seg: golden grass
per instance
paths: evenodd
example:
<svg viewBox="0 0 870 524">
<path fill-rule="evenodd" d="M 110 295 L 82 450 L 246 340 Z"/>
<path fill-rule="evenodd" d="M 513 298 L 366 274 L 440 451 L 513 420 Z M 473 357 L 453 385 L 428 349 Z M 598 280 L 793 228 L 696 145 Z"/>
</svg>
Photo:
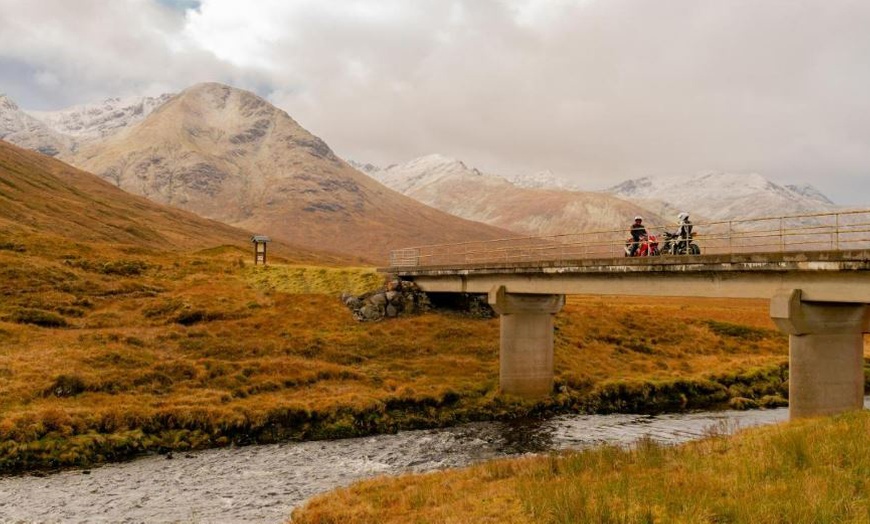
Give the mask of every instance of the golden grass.
<svg viewBox="0 0 870 524">
<path fill-rule="evenodd" d="M 786 338 L 772 330 L 765 302 L 573 297 L 556 319 L 556 393 L 538 404 L 508 398 L 498 393 L 498 320 L 474 320 L 446 312 L 359 325 L 337 298 L 341 290 L 359 294 L 382 280 L 371 268 L 352 268 L 340 259 L 281 246 L 270 252 L 271 266 L 252 267 L 244 232 L 127 195 L 94 177 L 52 160 L 0 143 L 0 471 L 87 464 L 122 458 L 148 450 L 197 448 L 238 443 L 350 436 L 495 418 L 572 411 L 656 411 L 709 406 L 737 401 L 742 406 L 783 404 L 785 387 Z"/>
<path fill-rule="evenodd" d="M 556 321 L 556 380 L 559 391 L 552 399 L 533 405 L 498 395 L 498 320 L 476 320 L 442 312 L 370 324 L 357 324 L 336 296 L 342 287 L 358 294 L 383 279 L 370 269 L 334 268 L 296 265 L 257 267 L 239 263 L 234 249 L 205 250 L 196 255 L 130 252 L 129 248 L 99 244 L 32 244 L 28 238 L 19 249 L 0 249 L 0 378 L 0 469 L 9 470 L 80 464 L 113 459 L 151 449 L 181 449 L 238 443 L 356 435 L 536 412 L 676 409 L 727 402 L 731 397 L 782 397 L 786 339 L 771 330 L 764 302 L 612 300 L 594 297 L 572 297 Z M 710 382 L 711 371 L 722 375 Z"/>
<path fill-rule="evenodd" d="M 593 450 L 490 462 L 466 469 L 367 481 L 318 497 L 293 513 L 294 524 L 359 523 L 467 523 L 476 522 L 533 523 L 722 523 L 786 522 L 791 523 L 863 523 L 870 519 L 870 450 L 865 438 L 870 431 L 870 412 L 857 412 L 833 418 L 817 419 L 749 430 L 732 437 L 715 437 L 678 447 L 666 447 L 647 441 L 629 449 L 608 446 Z"/>
<path fill-rule="evenodd" d="M 384 283 L 385 277 L 373 268 L 355 267 L 331 267 L 304 265 L 271 264 L 265 267 L 249 267 L 244 273 L 244 277 L 256 287 L 261 290 L 298 294 L 327 294 L 338 295 L 345 292 L 357 295 L 380 288 Z"/>
</svg>

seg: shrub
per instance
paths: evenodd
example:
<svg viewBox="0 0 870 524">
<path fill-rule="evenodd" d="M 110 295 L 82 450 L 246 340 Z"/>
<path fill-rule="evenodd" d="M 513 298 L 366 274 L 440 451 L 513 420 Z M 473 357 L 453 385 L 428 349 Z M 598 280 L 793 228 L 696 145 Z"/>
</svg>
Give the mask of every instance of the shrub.
<svg viewBox="0 0 870 524">
<path fill-rule="evenodd" d="M 174 322 L 182 325 L 189 326 L 206 320 L 207 315 L 205 311 L 196 309 L 197 310 L 190 310 L 184 311 L 174 318 Z"/>
<path fill-rule="evenodd" d="M 27 250 L 24 245 L 12 243 L 13 242 L 0 242 L 0 250 L 6 250 L 16 252 L 23 252 Z"/>
<path fill-rule="evenodd" d="M 44 396 L 68 397 L 72 397 L 82 393 L 87 390 L 87 385 L 83 379 L 76 375 L 59 375 L 54 381 L 52 385 L 44 392 Z"/>
<path fill-rule="evenodd" d="M 175 312 L 185 306 L 184 303 L 177 299 L 171 299 L 169 300 L 165 300 L 160 303 L 151 306 L 143 310 L 143 315 L 147 318 L 155 318 L 168 315 Z"/>
<path fill-rule="evenodd" d="M 79 268 L 87 271 L 100 273 L 108 275 L 133 276 L 141 275 L 150 266 L 146 263 L 139 260 L 117 260 L 105 262 L 101 264 L 96 262 L 80 259 L 68 259 L 63 262 L 69 266 Z"/>
<path fill-rule="evenodd" d="M 20 308 L 13 312 L 11 316 L 11 321 L 22 324 L 30 324 L 49 328 L 66 327 L 69 325 L 65 318 L 57 314 L 45 310 L 28 308 Z"/>
<path fill-rule="evenodd" d="M 148 268 L 148 264 L 142 261 L 136 260 L 119 260 L 107 262 L 100 268 L 100 272 L 104 274 L 127 276 L 136 276 L 140 275 Z"/>
<path fill-rule="evenodd" d="M 769 330 L 728 323 L 711 320 L 706 320 L 702 322 L 714 333 L 720 336 L 724 336 L 752 341 L 762 340 L 770 337 L 776 333 Z"/>
</svg>

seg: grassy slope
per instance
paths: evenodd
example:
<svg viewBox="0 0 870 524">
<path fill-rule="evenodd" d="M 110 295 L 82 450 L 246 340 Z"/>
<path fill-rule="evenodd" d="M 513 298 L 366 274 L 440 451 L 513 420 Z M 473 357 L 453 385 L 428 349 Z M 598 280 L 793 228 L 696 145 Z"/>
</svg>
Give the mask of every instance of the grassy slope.
<svg viewBox="0 0 870 524">
<path fill-rule="evenodd" d="M 209 249 L 213 252 L 231 251 L 244 260 L 250 260 L 250 232 L 200 217 L 186 211 L 157 204 L 147 199 L 127 193 L 93 175 L 46 156 L 22 149 L 0 140 L 0 246 L 9 251 L 26 243 L 30 252 L 57 258 L 109 250 L 119 256 L 124 253 L 150 253 L 154 255 Z M 286 261 L 332 265 L 345 265 L 358 261 L 352 257 L 323 253 L 274 242 L 269 247 L 270 254 Z"/>
<path fill-rule="evenodd" d="M 498 320 L 472 320 L 441 313 L 372 324 L 356 324 L 334 294 L 345 287 L 358 293 L 377 282 L 377 275 L 361 270 L 353 283 L 347 270 L 293 266 L 264 268 L 241 267 L 234 251 L 215 250 L 194 254 L 132 255 L 91 244 L 84 253 L 65 255 L 67 247 L 56 244 L 58 254 L 34 254 L 26 243 L 17 248 L 0 250 L 0 287 L 4 292 L 0 315 L 0 470 L 81 464 L 114 459 L 148 450 L 188 448 L 285 439 L 346 436 L 504 416 L 532 411 L 650 409 L 670 409 L 725 401 L 731 396 L 760 398 L 783 391 L 779 368 L 786 354 L 785 340 L 765 327 L 737 328 L 733 324 L 765 316 L 763 303 L 690 302 L 662 306 L 638 300 L 607 302 L 595 297 L 572 300 L 557 319 L 557 381 L 563 391 L 548 402 L 532 407 L 497 395 Z M 730 377 L 724 386 L 702 379 L 712 370 L 731 374 L 765 368 L 774 370 L 755 391 Z M 641 317 L 661 327 L 662 332 L 638 335 L 632 326 Z M 289 294 L 281 287 L 302 282 L 302 290 L 319 289 L 333 294 Z"/>
<path fill-rule="evenodd" d="M 870 448 L 865 441 L 870 428 L 870 413 L 863 412 L 754 429 L 729 438 L 715 437 L 679 447 L 664 447 L 643 441 L 632 451 L 609 446 L 582 452 L 491 462 L 465 469 L 423 475 L 371 480 L 316 498 L 292 515 L 294 524 L 429 523 L 667 523 L 735 523 L 777 522 L 800 523 L 862 523 L 870 521 Z"/>
<path fill-rule="evenodd" d="M 343 261 L 279 246 L 275 261 L 287 265 L 253 269 L 248 263 L 247 233 L 133 197 L 65 164 L 0 143 L 0 383 L 0 471 L 82 464 L 122 458 L 147 450 L 176 449 L 297 438 L 337 437 L 490 418 L 559 411 L 660 410 L 709 405 L 738 398 L 740 403 L 782 403 L 786 339 L 772 331 L 764 302 L 673 301 L 573 299 L 557 318 L 556 363 L 558 395 L 533 406 L 497 395 L 498 320 L 479 321 L 438 313 L 374 324 L 358 324 L 334 296 L 342 289 L 360 292 L 379 280 L 371 271 L 334 267 Z"/>
</svg>

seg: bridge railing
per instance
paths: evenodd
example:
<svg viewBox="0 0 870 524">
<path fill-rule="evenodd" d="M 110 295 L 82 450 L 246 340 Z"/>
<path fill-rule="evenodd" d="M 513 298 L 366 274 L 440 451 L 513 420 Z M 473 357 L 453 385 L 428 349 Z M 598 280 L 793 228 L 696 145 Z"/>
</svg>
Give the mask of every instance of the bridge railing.
<svg viewBox="0 0 870 524">
<path fill-rule="evenodd" d="M 870 248 L 870 210 L 845 211 L 709 222 L 694 224 L 693 240 L 700 248 L 702 254 L 770 253 L 805 251 L 838 251 Z M 612 230 L 509 238 L 493 240 L 422 246 L 393 250 L 390 255 L 390 267 L 450 266 L 461 265 L 614 258 L 624 256 L 626 240 L 629 236 L 627 228 Z M 648 232 L 658 237 L 659 249 L 664 245 L 663 231 L 674 231 L 679 227 L 675 225 L 646 225 Z"/>
</svg>

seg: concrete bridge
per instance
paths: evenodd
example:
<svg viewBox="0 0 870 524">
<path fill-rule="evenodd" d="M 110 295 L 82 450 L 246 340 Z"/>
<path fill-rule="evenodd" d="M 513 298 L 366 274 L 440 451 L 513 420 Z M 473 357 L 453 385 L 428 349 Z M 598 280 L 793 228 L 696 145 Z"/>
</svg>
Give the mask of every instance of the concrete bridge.
<svg viewBox="0 0 870 524">
<path fill-rule="evenodd" d="M 863 408 L 863 334 L 870 330 L 870 210 L 697 224 L 695 241 L 701 246 L 701 256 L 674 255 L 633 258 L 612 255 L 624 252 L 625 230 L 540 237 L 532 237 L 402 249 L 391 253 L 391 266 L 382 270 L 415 282 L 425 291 L 485 294 L 500 318 L 500 386 L 504 392 L 535 399 L 550 394 L 553 386 L 553 316 L 562 309 L 567 294 L 623 295 L 675 297 L 770 298 L 770 315 L 779 329 L 789 335 L 789 418 L 822 415 Z"/>
</svg>

